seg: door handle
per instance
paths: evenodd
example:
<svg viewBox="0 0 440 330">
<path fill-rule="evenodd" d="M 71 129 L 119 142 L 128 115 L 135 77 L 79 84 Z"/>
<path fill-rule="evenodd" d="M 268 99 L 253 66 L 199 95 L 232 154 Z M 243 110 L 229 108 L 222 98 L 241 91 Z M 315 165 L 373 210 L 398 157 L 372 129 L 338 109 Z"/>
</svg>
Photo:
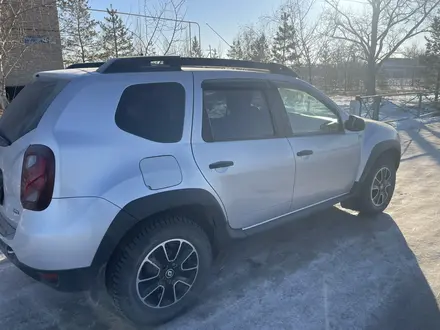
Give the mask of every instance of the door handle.
<svg viewBox="0 0 440 330">
<path fill-rule="evenodd" d="M 232 161 L 220 161 L 213 163 L 209 165 L 210 170 L 211 169 L 214 169 L 230 167 L 234 165 L 234 162 Z"/>
<path fill-rule="evenodd" d="M 301 157 L 304 156 L 308 156 L 313 154 L 313 151 L 311 150 L 303 150 L 298 152 L 297 151 L 297 156 Z"/>
</svg>

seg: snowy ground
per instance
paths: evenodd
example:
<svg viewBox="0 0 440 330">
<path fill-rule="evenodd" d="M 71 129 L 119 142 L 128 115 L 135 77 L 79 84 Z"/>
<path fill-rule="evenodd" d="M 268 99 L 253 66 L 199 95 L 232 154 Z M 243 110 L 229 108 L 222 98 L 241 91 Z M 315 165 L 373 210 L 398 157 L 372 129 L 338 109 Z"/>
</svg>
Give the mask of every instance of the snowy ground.
<svg viewBox="0 0 440 330">
<path fill-rule="evenodd" d="M 212 281 L 202 297 L 203 301 L 185 315 L 168 324 L 160 329 L 275 329 L 400 329 L 440 329 L 440 314 L 437 304 L 440 294 L 440 206 L 440 122 L 436 119 L 427 119 L 422 122 L 414 120 L 396 124 L 402 136 L 403 157 L 394 198 L 386 214 L 373 218 L 362 218 L 335 207 L 328 211 L 237 243 L 218 260 L 212 274 Z M 87 295 L 58 293 L 26 277 L 0 255 L 0 329 L 28 330 L 59 329 L 133 329 L 104 309 L 93 305 Z"/>
<path fill-rule="evenodd" d="M 416 117 L 419 115 L 423 115 L 434 111 L 433 107 L 434 95 L 423 95 L 421 101 L 421 107 L 419 107 L 419 95 L 412 93 L 408 94 L 382 96 L 381 105 L 379 111 L 379 119 L 382 121 L 398 121 Z M 334 101 L 345 110 L 349 112 L 350 110 L 350 102 L 355 100 L 355 96 L 331 96 L 332 100 Z M 368 98 L 370 99 L 364 99 L 361 109 L 361 116 L 369 118 L 372 118 L 373 112 L 371 106 L 374 99 Z"/>
</svg>

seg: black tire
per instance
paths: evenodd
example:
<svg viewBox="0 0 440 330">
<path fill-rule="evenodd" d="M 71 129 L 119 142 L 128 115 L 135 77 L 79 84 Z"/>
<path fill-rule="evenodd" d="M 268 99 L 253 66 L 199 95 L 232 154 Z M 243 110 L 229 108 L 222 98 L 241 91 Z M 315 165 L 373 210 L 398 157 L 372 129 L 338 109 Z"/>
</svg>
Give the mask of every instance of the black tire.
<svg viewBox="0 0 440 330">
<path fill-rule="evenodd" d="M 110 263 L 107 273 L 107 288 L 117 310 L 134 323 L 140 325 L 155 325 L 164 323 L 184 312 L 188 307 L 192 306 L 204 287 L 204 283 L 209 274 L 212 260 L 211 244 L 205 232 L 194 222 L 184 217 L 170 215 L 146 222 L 140 229 L 125 239 L 123 243 Z M 155 291 L 142 301 L 140 295 L 144 295 L 155 285 L 159 285 Z M 176 264 L 185 258 L 185 253 L 189 254 L 190 258 L 176 266 L 167 260 L 174 258 Z M 138 275 L 141 280 L 154 276 L 157 271 L 158 275 L 152 280 L 147 280 L 138 286 Z M 193 277 L 194 281 L 190 289 L 180 281 L 180 279 L 190 283 Z M 161 249 L 164 241 L 170 258 Z M 193 269 L 196 259 L 198 263 L 198 268 L 195 275 Z M 181 298 L 172 305 L 167 305 L 175 298 Z M 154 262 L 144 262 L 148 255 Z M 167 277 L 171 268 L 173 272 L 172 278 Z M 159 302 L 159 308 L 152 306 Z M 197 254 L 189 252 L 193 248 Z M 169 295 L 171 291 L 175 295 Z M 159 266 L 164 266 L 159 270 Z"/>
<path fill-rule="evenodd" d="M 392 158 L 385 155 L 379 158 L 369 172 L 360 189 L 359 194 L 353 204 L 356 210 L 365 215 L 374 215 L 383 212 L 388 206 L 392 198 L 394 192 L 396 180 L 396 165 Z M 379 174 L 380 169 L 385 173 L 389 173 L 389 179 L 387 180 L 387 184 L 376 184 L 380 187 L 385 187 L 389 184 L 388 188 L 380 188 L 383 190 L 376 190 L 372 191 L 373 181 L 377 183 L 380 181 L 375 180 Z M 387 192 L 381 197 L 377 198 L 381 191 Z M 384 174 L 385 178 L 388 175 Z"/>
</svg>

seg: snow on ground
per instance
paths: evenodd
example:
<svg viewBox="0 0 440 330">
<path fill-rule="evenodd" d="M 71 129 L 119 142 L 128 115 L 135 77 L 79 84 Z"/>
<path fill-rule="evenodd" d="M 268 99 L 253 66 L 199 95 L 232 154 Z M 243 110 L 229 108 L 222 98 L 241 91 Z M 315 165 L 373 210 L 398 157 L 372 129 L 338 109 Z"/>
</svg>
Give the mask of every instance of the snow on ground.
<svg viewBox="0 0 440 330">
<path fill-rule="evenodd" d="M 437 304 L 440 293 L 440 207 L 440 121 L 433 118 L 396 124 L 402 138 L 403 156 L 398 175 L 395 195 L 387 213 L 373 218 L 364 218 L 336 207 L 316 215 L 235 243 L 217 260 L 208 286 L 201 297 L 201 302 L 186 314 L 160 328 L 165 329 L 297 329 L 301 330 L 316 329 L 409 329 L 440 329 L 440 314 Z M 56 292 L 30 279 L 5 260 L 0 260 L 0 329 L 28 330 L 59 329 L 134 329 L 104 308 L 93 304 L 87 294 L 68 294 Z"/>
<path fill-rule="evenodd" d="M 417 94 L 411 94 L 407 95 L 397 95 L 383 96 L 379 112 L 379 119 L 382 121 L 399 121 L 411 118 L 416 118 L 419 113 L 418 106 L 419 108 L 419 98 Z M 341 108 L 350 113 L 350 102 L 355 100 L 355 96 L 331 96 L 332 100 L 338 104 Z M 434 111 L 428 105 L 432 103 L 433 95 L 427 95 L 422 97 L 422 106 L 420 110 L 421 115 Z M 361 109 L 361 116 L 371 118 L 373 111 L 370 107 L 373 100 L 372 99 L 368 99 Z"/>
</svg>

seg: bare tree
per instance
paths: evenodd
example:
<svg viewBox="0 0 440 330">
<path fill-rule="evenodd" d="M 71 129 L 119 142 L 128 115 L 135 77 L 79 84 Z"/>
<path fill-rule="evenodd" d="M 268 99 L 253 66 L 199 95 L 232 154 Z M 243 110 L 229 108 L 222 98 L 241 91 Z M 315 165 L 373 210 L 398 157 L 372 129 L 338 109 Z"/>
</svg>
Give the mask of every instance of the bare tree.
<svg viewBox="0 0 440 330">
<path fill-rule="evenodd" d="M 406 41 L 415 36 L 426 31 L 427 18 L 431 16 L 434 10 L 440 4 L 440 0 L 366 0 L 365 4 L 362 9 L 356 11 L 346 6 L 341 6 L 340 0 L 325 0 L 328 7 L 327 20 L 329 29 L 329 35 L 335 39 L 348 41 L 359 46 L 362 51 L 362 57 L 367 63 L 366 85 L 368 94 L 373 96 L 376 92 L 376 76 L 382 64 L 396 52 Z"/>
<path fill-rule="evenodd" d="M 435 102 L 438 103 L 439 99 L 440 91 L 440 15 L 434 18 L 430 26 L 429 35 L 425 37 L 426 41 L 426 52 L 422 58 L 423 61 L 426 66 L 425 79 L 425 86 L 434 91 L 435 98 Z"/>
<path fill-rule="evenodd" d="M 418 43 L 414 42 L 410 45 L 403 48 L 402 54 L 407 58 L 413 60 L 412 62 L 411 69 L 411 85 L 413 88 L 416 84 L 416 76 L 418 72 L 422 70 L 419 69 L 420 61 L 421 57 L 424 55 L 425 51 L 423 48 L 418 45 Z"/>
<path fill-rule="evenodd" d="M 343 89 L 344 93 L 350 90 L 354 90 L 359 91 L 360 87 L 360 81 L 363 80 L 364 72 L 364 65 L 359 59 L 359 50 L 355 44 L 354 44 L 339 40 L 335 40 L 328 43 L 331 50 L 331 61 L 335 69 L 332 72 L 335 77 L 335 82 L 334 89 Z"/>
<path fill-rule="evenodd" d="M 425 49 L 418 44 L 417 42 L 413 42 L 411 45 L 407 46 L 404 47 L 402 53 L 404 56 L 404 57 L 412 59 L 417 59 L 422 55 L 425 53 Z"/>
<path fill-rule="evenodd" d="M 48 8 L 55 5 L 55 0 L 44 1 L 40 0 L 0 0 L 0 109 L 4 109 L 8 101 L 6 97 L 6 85 L 8 78 L 15 71 L 24 69 L 22 60 L 25 55 L 33 49 L 37 56 L 43 45 L 49 47 L 59 47 L 59 45 L 54 45 L 60 40 L 53 40 L 53 33 L 45 32 L 46 37 L 42 37 L 38 32 L 41 27 L 47 25 L 51 11 Z M 39 22 L 32 21 L 31 17 L 39 16 Z M 52 26 L 54 32 L 58 31 L 58 26 Z"/>
<path fill-rule="evenodd" d="M 183 22 L 185 15 L 185 10 L 186 0 L 160 0 L 155 4 L 151 4 L 151 1 L 145 0 L 143 8 L 143 14 L 148 17 L 138 20 L 136 29 L 133 34 L 135 38 L 135 44 L 137 44 L 138 53 L 145 55 L 152 55 L 158 53 L 165 55 L 172 53 L 179 52 L 178 49 L 183 48 L 175 44 L 186 42 L 192 42 L 183 35 L 187 23 Z"/>
</svg>

